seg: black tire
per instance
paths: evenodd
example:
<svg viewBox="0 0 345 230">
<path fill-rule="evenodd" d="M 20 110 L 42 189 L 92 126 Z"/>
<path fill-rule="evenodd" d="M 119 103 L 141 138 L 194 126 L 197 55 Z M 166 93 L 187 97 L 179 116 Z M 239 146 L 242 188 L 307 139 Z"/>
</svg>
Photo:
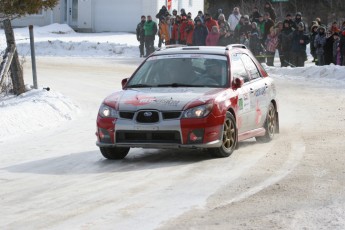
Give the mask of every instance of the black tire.
<svg viewBox="0 0 345 230">
<path fill-rule="evenodd" d="M 266 143 L 270 141 L 274 138 L 274 134 L 276 133 L 277 126 L 277 122 L 276 111 L 274 105 L 271 103 L 270 103 L 267 114 L 266 119 L 264 125 L 264 127 L 266 131 L 264 136 L 260 136 L 256 137 L 256 140 L 259 142 Z"/>
<path fill-rule="evenodd" d="M 131 148 L 121 147 L 116 147 L 112 148 L 108 147 L 100 147 L 100 150 L 103 156 L 108 159 L 113 160 L 118 160 L 122 159 L 126 157 L 130 149 Z"/>
<path fill-rule="evenodd" d="M 233 115 L 229 112 L 226 113 L 226 118 L 223 125 L 223 132 L 222 143 L 221 147 L 217 148 L 210 148 L 209 151 L 212 156 L 220 158 L 224 157 L 228 157 L 232 154 L 236 147 L 238 139 L 237 134 L 237 128 L 235 119 Z"/>
</svg>

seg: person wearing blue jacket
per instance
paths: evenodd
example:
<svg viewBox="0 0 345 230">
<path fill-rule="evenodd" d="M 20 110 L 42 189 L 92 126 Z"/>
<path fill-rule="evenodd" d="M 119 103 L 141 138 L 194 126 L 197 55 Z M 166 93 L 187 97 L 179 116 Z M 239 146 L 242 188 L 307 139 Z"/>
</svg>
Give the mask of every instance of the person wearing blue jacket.
<svg viewBox="0 0 345 230">
<path fill-rule="evenodd" d="M 309 44 L 310 40 L 308 34 L 305 33 L 305 26 L 303 22 L 300 22 L 297 27 L 297 30 L 294 31 L 292 35 L 291 48 L 292 64 L 296 67 L 304 67 L 304 64 L 307 59 L 306 48 L 307 44 Z"/>
<path fill-rule="evenodd" d="M 318 66 L 322 66 L 325 65 L 325 59 L 324 54 L 325 52 L 324 47 L 326 43 L 326 30 L 324 26 L 320 26 L 317 31 L 318 32 L 316 36 L 315 37 L 314 44 L 310 44 L 315 46 L 314 47 L 316 48 L 317 61 L 318 60 L 317 64 Z"/>
</svg>

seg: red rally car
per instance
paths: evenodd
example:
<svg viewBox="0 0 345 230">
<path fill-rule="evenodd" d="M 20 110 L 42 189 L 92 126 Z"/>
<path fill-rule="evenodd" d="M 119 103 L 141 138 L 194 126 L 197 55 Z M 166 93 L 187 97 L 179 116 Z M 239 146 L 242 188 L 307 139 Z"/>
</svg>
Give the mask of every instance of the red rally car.
<svg viewBox="0 0 345 230">
<path fill-rule="evenodd" d="M 100 107 L 97 118 L 97 143 L 103 156 L 108 159 L 123 159 L 128 153 L 130 149 L 135 147 L 146 148 L 184 148 L 207 149 L 214 157 L 226 157 L 231 155 L 239 141 L 250 138 L 255 137 L 257 141 L 265 142 L 270 141 L 279 130 L 278 107 L 274 82 L 249 50 L 243 45 L 236 44 L 225 47 L 175 47 L 156 51 L 141 64 L 130 78 L 122 80 L 122 90 L 112 94 L 105 99 Z"/>
</svg>

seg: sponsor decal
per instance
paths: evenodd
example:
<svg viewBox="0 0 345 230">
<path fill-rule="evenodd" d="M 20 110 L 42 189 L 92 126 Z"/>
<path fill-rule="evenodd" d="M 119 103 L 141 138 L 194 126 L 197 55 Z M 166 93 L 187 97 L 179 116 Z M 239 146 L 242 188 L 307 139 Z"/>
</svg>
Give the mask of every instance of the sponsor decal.
<svg viewBox="0 0 345 230">
<path fill-rule="evenodd" d="M 154 97 L 144 96 L 136 96 L 135 98 L 128 100 L 123 103 L 128 104 L 135 106 L 140 106 L 149 104 L 155 101 L 156 99 Z"/>
<path fill-rule="evenodd" d="M 143 96 L 136 96 L 135 98 L 128 100 L 123 103 L 128 104 L 135 106 L 141 106 L 151 104 L 155 104 L 171 106 L 176 107 L 180 102 L 179 100 L 175 100 L 171 98 L 162 98 L 156 99 L 155 97 Z"/>
<path fill-rule="evenodd" d="M 255 96 L 257 97 L 263 95 L 267 94 L 266 93 L 266 87 L 264 87 L 257 89 L 255 92 Z"/>
<path fill-rule="evenodd" d="M 241 111 L 245 112 L 250 111 L 250 100 L 249 93 L 244 93 L 246 94 L 242 94 L 239 99 L 239 107 L 240 111 Z"/>
</svg>

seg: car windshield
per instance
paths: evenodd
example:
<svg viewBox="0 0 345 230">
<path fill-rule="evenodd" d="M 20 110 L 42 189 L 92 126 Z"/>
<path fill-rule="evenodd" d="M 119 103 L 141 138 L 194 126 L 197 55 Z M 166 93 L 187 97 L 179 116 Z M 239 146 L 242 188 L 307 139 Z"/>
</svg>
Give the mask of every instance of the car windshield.
<svg viewBox="0 0 345 230">
<path fill-rule="evenodd" d="M 126 86 L 130 88 L 161 87 L 226 87 L 228 84 L 228 73 L 227 60 L 225 56 L 216 55 L 182 54 L 177 55 L 163 55 L 150 57 L 140 68 L 130 80 Z"/>
</svg>

